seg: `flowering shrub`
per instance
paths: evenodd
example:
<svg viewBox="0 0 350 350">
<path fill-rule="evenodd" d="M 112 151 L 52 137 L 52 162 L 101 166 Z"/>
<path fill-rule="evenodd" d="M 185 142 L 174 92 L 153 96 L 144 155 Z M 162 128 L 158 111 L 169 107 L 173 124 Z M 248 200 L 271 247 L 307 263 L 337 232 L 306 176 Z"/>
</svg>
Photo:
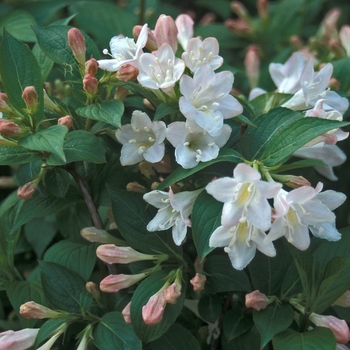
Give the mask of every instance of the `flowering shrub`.
<svg viewBox="0 0 350 350">
<path fill-rule="evenodd" d="M 139 9 L 141 25 L 129 25 L 136 22 L 130 3 L 124 9 L 108 1 L 60 3 L 46 2 L 53 18 L 61 8 L 76 16 L 74 28 L 68 25 L 73 17 L 51 20 L 34 1 L 30 12 L 1 5 L 8 13 L 1 21 L 4 28 L 0 45 L 0 163 L 12 178 L 0 177 L 2 187 L 18 189 L 4 193 L 0 207 L 0 286 L 3 309 L 0 338 L 0 349 L 212 349 L 343 349 L 350 340 L 348 291 L 350 287 L 350 230 L 346 227 L 345 195 L 335 181 L 344 175 L 334 168 L 345 163 L 346 156 L 337 143 L 348 139 L 347 124 L 350 60 L 350 25 L 338 26 L 339 10 L 330 11 L 307 44 L 303 44 L 293 23 L 299 11 L 307 18 L 322 1 L 314 1 L 312 5 L 284 0 L 270 6 L 266 0 L 258 0 L 255 17 L 239 2 L 221 2 L 221 15 L 236 17 L 227 19 L 224 26 L 210 24 L 210 15 L 203 16 L 201 26 L 188 14 L 170 16 L 156 12 L 147 19 L 144 2 Z M 237 61 L 226 52 L 235 43 L 242 46 Z M 107 32 L 114 31 L 108 48 L 102 20 L 96 23 L 95 14 L 105 20 Z M 108 24 L 112 9 L 116 11 L 121 27 Z M 276 49 L 266 38 L 270 35 L 281 48 Z M 218 38 L 208 34 L 209 29 L 217 28 Z M 222 50 L 223 35 L 231 39 Z M 203 1 L 203 7 L 211 8 L 210 1 Z"/>
</svg>

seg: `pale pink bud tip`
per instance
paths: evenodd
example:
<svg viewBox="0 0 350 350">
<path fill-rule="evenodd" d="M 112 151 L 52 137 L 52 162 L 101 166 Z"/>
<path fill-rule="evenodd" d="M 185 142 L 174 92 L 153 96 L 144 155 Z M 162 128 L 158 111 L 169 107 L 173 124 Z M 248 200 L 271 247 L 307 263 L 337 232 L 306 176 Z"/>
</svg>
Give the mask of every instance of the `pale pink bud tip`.
<svg viewBox="0 0 350 350">
<path fill-rule="evenodd" d="M 21 199 L 22 199 L 26 200 L 31 198 L 35 191 L 37 186 L 34 183 L 30 182 L 18 188 L 17 192 L 17 196 Z"/>
<path fill-rule="evenodd" d="M 148 36 L 147 41 L 145 46 L 150 52 L 157 50 L 158 48 L 157 42 L 155 37 L 153 33 L 150 28 L 147 28 L 147 32 Z M 135 25 L 133 29 L 133 35 L 135 39 L 136 40 L 137 40 L 139 36 L 142 29 L 142 26 L 140 25 Z"/>
<path fill-rule="evenodd" d="M 129 64 L 126 64 L 126 65 L 120 68 L 116 74 L 117 79 L 118 79 L 125 82 L 132 81 L 136 80 L 139 73 L 139 70 L 133 66 Z"/>
<path fill-rule="evenodd" d="M 177 38 L 178 30 L 175 23 L 174 19 L 172 17 L 164 15 L 160 15 L 156 23 L 154 33 L 157 43 L 158 47 L 165 43 L 169 45 L 175 53 L 177 50 Z"/>
<path fill-rule="evenodd" d="M 37 335 L 40 329 L 33 329 L 27 328 L 19 331 L 14 331 L 10 330 L 0 333 L 0 349 L 9 350 L 27 349 L 31 347 L 34 343 Z"/>
<path fill-rule="evenodd" d="M 195 277 L 190 280 L 190 282 L 193 286 L 193 290 L 196 291 L 200 291 L 204 289 L 204 287 L 206 280 L 206 276 L 202 274 L 198 273 L 196 273 Z"/>
<path fill-rule="evenodd" d="M 177 300 L 181 295 L 181 285 L 177 284 L 178 283 L 173 283 L 167 288 L 163 291 L 164 299 L 166 303 L 172 304 L 176 304 Z"/>
<path fill-rule="evenodd" d="M 21 133 L 21 129 L 20 128 L 16 123 L 8 121 L 4 119 L 0 118 L 0 132 L 3 136 L 7 137 L 16 136 L 20 134 Z"/>
<path fill-rule="evenodd" d="M 260 73 L 260 68 L 259 47 L 256 45 L 249 45 L 247 51 L 244 62 L 245 70 L 249 83 L 251 89 L 252 89 L 258 86 L 259 77 Z"/>
<path fill-rule="evenodd" d="M 131 315 L 130 310 L 131 302 L 129 302 L 122 311 L 122 314 L 126 323 L 131 324 Z"/>
<path fill-rule="evenodd" d="M 69 130 L 73 125 L 73 118 L 72 120 L 71 116 L 67 115 L 67 116 L 59 118 L 57 124 L 60 125 L 65 125 L 68 129 Z"/>
<path fill-rule="evenodd" d="M 95 300 L 99 300 L 100 298 L 100 291 L 97 284 L 93 282 L 89 281 L 86 284 L 86 290 L 93 296 Z"/>
<path fill-rule="evenodd" d="M 36 107 L 38 103 L 38 95 L 34 86 L 28 86 L 23 90 L 22 97 L 28 107 L 31 111 L 35 111 Z"/>
<path fill-rule="evenodd" d="M 142 317 L 144 321 L 147 325 L 154 325 L 159 323 L 162 319 L 165 308 L 165 302 L 163 292 L 164 291 L 160 290 L 150 298 L 146 305 L 142 307 Z"/>
<path fill-rule="evenodd" d="M 0 93 L 0 112 L 9 113 L 11 112 L 11 107 L 10 109 L 8 97 L 6 93 Z"/>
<path fill-rule="evenodd" d="M 86 53 L 85 40 L 83 35 L 77 28 L 73 28 L 68 31 L 68 44 L 72 50 L 73 54 L 77 60 L 81 65 L 84 65 L 85 61 L 85 51 Z"/>
<path fill-rule="evenodd" d="M 44 306 L 36 303 L 34 301 L 30 301 L 23 304 L 20 307 L 20 314 L 24 317 L 28 319 L 32 318 L 35 319 L 52 318 L 58 315 L 59 315 L 59 313 Z"/>
<path fill-rule="evenodd" d="M 148 192 L 148 190 L 143 186 L 136 182 L 129 182 L 126 187 L 127 191 L 133 192 L 140 193 L 144 194 Z"/>
<path fill-rule="evenodd" d="M 247 308 L 252 308 L 258 311 L 262 309 L 265 309 L 269 303 L 269 301 L 266 295 L 257 290 L 254 291 L 248 294 L 246 294 L 245 299 L 245 304 Z"/>
<path fill-rule="evenodd" d="M 98 70 L 99 63 L 98 62 L 95 58 L 91 58 L 91 59 L 85 62 L 85 72 L 86 74 L 90 74 L 91 76 L 95 76 Z"/>
<path fill-rule="evenodd" d="M 106 277 L 101 281 L 100 286 L 101 291 L 106 292 L 118 292 L 119 290 L 127 288 L 133 285 L 141 280 L 146 277 L 146 273 L 139 273 L 141 274 L 129 275 L 122 274 L 114 275 L 110 275 Z"/>
<path fill-rule="evenodd" d="M 89 74 L 87 74 L 84 76 L 83 83 L 83 88 L 88 94 L 92 96 L 96 94 L 98 87 L 98 81 L 96 78 Z"/>
</svg>

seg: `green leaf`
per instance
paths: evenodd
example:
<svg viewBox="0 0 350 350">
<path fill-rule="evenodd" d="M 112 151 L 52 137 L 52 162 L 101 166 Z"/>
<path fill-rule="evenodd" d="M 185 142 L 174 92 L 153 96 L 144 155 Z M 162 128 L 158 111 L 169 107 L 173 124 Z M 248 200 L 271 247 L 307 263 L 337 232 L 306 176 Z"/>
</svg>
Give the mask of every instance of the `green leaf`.
<svg viewBox="0 0 350 350">
<path fill-rule="evenodd" d="M 223 321 L 223 330 L 224 334 L 228 341 L 230 341 L 235 338 L 241 335 L 247 331 L 252 327 L 254 323 L 251 317 L 249 317 L 245 314 L 241 308 L 237 307 L 229 310 L 224 316 Z"/>
<path fill-rule="evenodd" d="M 303 160 L 297 161 L 292 163 L 288 163 L 284 164 L 272 172 L 277 173 L 279 173 L 288 171 L 294 169 L 298 169 L 308 167 L 320 166 L 324 166 L 326 165 L 323 161 L 315 159 L 305 159 Z"/>
<path fill-rule="evenodd" d="M 156 252 L 161 252 L 169 254 L 176 257 L 181 257 L 181 249 L 175 245 L 170 232 L 149 232 L 146 228 L 147 224 L 152 220 L 156 213 L 156 210 L 144 200 L 140 194 L 128 191 L 108 189 L 112 202 L 113 215 L 117 225 L 124 239 L 134 248 L 146 253 L 153 254 Z"/>
<path fill-rule="evenodd" d="M 202 191 L 199 195 L 195 201 L 192 211 L 191 217 L 192 225 L 192 234 L 195 246 L 196 246 L 197 252 L 202 261 L 214 248 L 209 246 L 209 241 L 210 237 L 217 227 L 221 226 L 221 215 L 223 203 L 217 201 L 210 195 L 206 191 Z"/>
<path fill-rule="evenodd" d="M 195 167 L 191 169 L 184 169 L 181 167 L 178 168 L 169 175 L 165 180 L 161 182 L 157 189 L 162 190 L 169 186 L 186 178 L 211 165 L 221 162 L 227 162 L 238 163 L 242 162 L 242 156 L 237 152 L 231 149 L 226 149 L 221 149 L 217 158 L 213 160 L 206 162 L 201 162 Z"/>
<path fill-rule="evenodd" d="M 36 59 L 38 63 L 41 70 L 42 77 L 43 81 L 46 81 L 48 76 L 50 73 L 53 67 L 54 63 L 54 61 L 47 57 L 41 49 L 38 43 L 34 43 L 36 44 L 33 47 L 32 52 Z"/>
<path fill-rule="evenodd" d="M 239 271 L 234 269 L 227 255 L 223 256 L 219 255 L 213 255 L 208 257 L 205 261 L 204 266 L 204 271 L 206 275 L 207 279 L 205 285 L 205 292 L 209 294 L 231 291 L 242 291 L 249 292 L 251 289 L 250 283 L 247 274 L 243 271 Z"/>
<path fill-rule="evenodd" d="M 291 329 L 286 330 L 276 335 L 273 339 L 273 344 L 274 350 L 334 350 L 336 346 L 335 338 L 332 332 L 329 328 L 321 327 L 317 327 L 304 333 L 300 333 L 295 331 Z"/>
<path fill-rule="evenodd" d="M 192 334 L 189 330 L 180 325 L 175 323 L 170 327 L 168 331 L 159 338 L 149 344 L 151 349 L 152 350 L 160 350 L 158 349 L 167 350 L 182 350 L 187 349 L 196 350 L 200 350 L 200 346 L 196 338 Z"/>
<path fill-rule="evenodd" d="M 43 83 L 39 66 L 34 56 L 27 45 L 19 41 L 12 36 L 4 29 L 4 35 L 0 47 L 0 75 L 11 105 L 21 114 L 26 107 L 24 100 L 22 98 L 22 94 L 25 87 L 30 86 L 34 86 L 38 96 L 38 103 L 34 117 L 33 124 L 41 121 L 42 119 L 44 109 L 43 96 Z"/>
<path fill-rule="evenodd" d="M 21 10 L 16 10 L 11 12 L 2 18 L 0 22 L 0 31 L 2 32 L 4 27 L 12 35 L 17 39 L 21 41 L 31 42 L 35 42 L 36 38 L 31 28 L 31 25 L 35 25 L 37 24 L 35 20 L 32 15 L 25 11 Z"/>
<path fill-rule="evenodd" d="M 252 107 L 253 108 L 255 117 L 257 117 L 268 112 L 273 108 L 278 107 L 281 103 L 281 102 L 292 95 L 288 94 L 285 94 L 273 92 L 269 92 L 264 94 L 263 94 L 250 101 L 249 102 Z"/>
<path fill-rule="evenodd" d="M 65 162 L 65 157 L 63 149 L 64 138 L 68 131 L 67 127 L 63 125 L 55 125 L 48 128 L 33 134 L 28 135 L 20 139 L 19 143 L 21 146 L 31 150 L 42 151 L 46 151 L 51 153 L 57 156 Z"/>
<path fill-rule="evenodd" d="M 339 90 L 342 91 L 347 91 L 350 85 L 350 79 L 349 75 L 343 73 L 350 70 L 350 58 L 346 57 L 348 58 L 339 59 L 341 60 L 331 62 L 334 68 L 333 73 L 334 78 L 338 80 L 340 82 L 340 86 Z"/>
<path fill-rule="evenodd" d="M 72 318 L 68 317 L 66 318 L 52 319 L 48 320 L 41 326 L 36 338 L 34 346 L 36 350 L 40 344 L 44 342 L 47 338 L 51 338 L 55 331 L 61 326 L 71 320 L 71 319 Z"/>
<path fill-rule="evenodd" d="M 221 313 L 222 309 L 222 304 L 223 300 L 222 295 L 203 295 L 200 299 L 198 305 L 198 310 L 199 314 L 202 319 L 211 323 L 215 323 L 215 322 L 219 317 Z"/>
<path fill-rule="evenodd" d="M 164 117 L 168 115 L 174 114 L 179 112 L 179 108 L 169 104 L 163 103 L 162 103 L 157 107 L 156 112 L 154 118 L 154 120 L 159 120 Z"/>
<path fill-rule="evenodd" d="M 119 128 L 121 127 L 121 118 L 124 112 L 124 106 L 122 102 L 115 99 L 113 100 L 100 103 L 96 103 L 85 107 L 78 108 L 76 111 L 77 114 L 83 117 L 107 123 Z"/>
<path fill-rule="evenodd" d="M 177 300 L 177 304 L 166 304 L 166 305 L 161 322 L 155 325 L 150 326 L 145 324 L 142 318 L 142 307 L 145 306 L 151 296 L 158 292 L 162 287 L 169 272 L 163 270 L 153 274 L 141 282 L 141 283 L 133 294 L 130 308 L 132 324 L 139 339 L 145 342 L 149 342 L 158 338 L 164 334 L 174 322 L 180 313 L 182 309 L 186 293 L 186 284 L 182 284 L 181 296 Z"/>
<path fill-rule="evenodd" d="M 47 250 L 44 256 L 44 261 L 54 262 L 76 273 L 86 282 L 87 282 L 92 272 L 95 265 L 96 257 L 96 245 L 92 244 L 84 244 L 71 241 L 65 240 L 57 243 L 51 247 Z"/>
<path fill-rule="evenodd" d="M 45 174 L 44 181 L 46 187 L 51 194 L 56 197 L 60 198 L 64 198 L 67 193 L 67 192 L 72 181 L 71 182 L 71 177 L 67 171 L 61 168 L 56 167 L 51 170 L 46 172 Z"/>
<path fill-rule="evenodd" d="M 260 333 L 261 337 L 261 348 L 263 348 L 274 336 L 280 332 L 285 330 L 292 324 L 294 316 L 293 308 L 289 305 L 279 305 L 278 303 L 274 303 L 267 306 L 265 309 L 258 311 L 254 310 L 253 317 L 254 322 Z"/>
<path fill-rule="evenodd" d="M 60 158 L 55 155 L 50 155 L 47 161 L 47 165 L 62 165 L 70 163 L 77 161 L 87 161 L 93 163 L 105 163 L 105 150 L 103 146 L 103 142 L 102 138 L 97 137 L 89 132 L 81 130 L 75 130 L 77 131 L 72 131 L 67 134 L 65 140 L 63 147 L 65 158 L 66 156 L 66 162 L 62 162 Z"/>
<path fill-rule="evenodd" d="M 93 336 L 94 344 L 101 350 L 126 350 L 124 349 L 141 350 L 142 348 L 142 343 L 137 337 L 131 325 L 125 323 L 123 316 L 120 312 L 109 312 L 102 317 L 100 321 L 95 327 L 93 332 Z"/>
<path fill-rule="evenodd" d="M 234 338 L 228 343 L 226 347 L 224 346 L 223 345 L 223 350 L 247 350 L 260 349 L 260 337 L 259 332 L 255 326 L 253 325 L 248 331 Z"/>
<path fill-rule="evenodd" d="M 42 155 L 41 153 L 31 151 L 25 148 L 19 147 L 2 146 L 0 149 L 1 150 L 0 155 L 0 165 L 4 165 L 21 164 L 29 163 L 39 159 L 41 159 Z"/>
<path fill-rule="evenodd" d="M 66 311 L 72 313 L 81 313 L 83 308 L 88 307 L 92 300 L 92 296 L 86 292 L 85 282 L 75 273 L 55 263 L 49 262 L 39 262 L 42 284 L 45 295 L 50 304 L 53 308 Z M 90 295 L 90 296 L 83 305 L 81 302 L 81 295 L 86 296 Z"/>
</svg>

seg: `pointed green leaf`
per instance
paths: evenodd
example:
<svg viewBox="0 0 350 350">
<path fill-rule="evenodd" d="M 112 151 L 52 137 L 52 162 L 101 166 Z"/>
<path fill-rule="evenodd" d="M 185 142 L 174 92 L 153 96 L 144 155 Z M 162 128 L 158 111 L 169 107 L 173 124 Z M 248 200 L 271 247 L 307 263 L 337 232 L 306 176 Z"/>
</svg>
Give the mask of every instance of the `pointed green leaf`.
<svg viewBox="0 0 350 350">
<path fill-rule="evenodd" d="M 286 329 L 292 324 L 294 316 L 293 308 L 289 305 L 279 305 L 278 303 L 274 303 L 267 306 L 265 309 L 258 311 L 254 310 L 253 317 L 254 322 L 260 333 L 261 337 L 261 349 L 277 334 L 282 331 Z"/>
<path fill-rule="evenodd" d="M 83 117 L 107 123 L 119 128 L 121 127 L 121 118 L 124 112 L 124 106 L 122 102 L 115 99 L 113 100 L 100 103 L 96 103 L 85 107 L 78 108 L 76 111 L 77 114 Z"/>
<path fill-rule="evenodd" d="M 350 85 L 350 78 L 348 74 L 343 73 L 350 70 L 350 58 L 348 57 L 335 61 L 331 62 L 334 68 L 333 75 L 340 83 L 340 87 L 339 90 L 342 91 L 347 91 Z"/>
<path fill-rule="evenodd" d="M 19 143 L 21 146 L 31 150 L 42 151 L 46 151 L 51 153 L 57 156 L 65 162 L 65 156 L 63 150 L 64 137 L 68 131 L 67 127 L 63 125 L 55 125 L 48 128 L 38 132 L 34 134 L 31 134 L 20 139 Z"/>
<path fill-rule="evenodd" d="M 154 118 L 154 120 L 159 120 L 168 115 L 174 114 L 179 112 L 179 108 L 175 106 L 169 105 L 171 104 L 162 103 L 157 107 L 156 112 Z"/>
<path fill-rule="evenodd" d="M 42 120 L 44 107 L 43 98 L 43 84 L 39 66 L 34 56 L 27 45 L 16 39 L 5 30 L 4 31 L 4 35 L 0 45 L 0 73 L 2 81 L 11 104 L 19 113 L 23 114 L 23 110 L 27 106 L 22 98 L 22 94 L 25 87 L 30 86 L 34 86 L 38 96 L 38 103 L 34 117 L 35 122 L 37 123 Z"/>
<path fill-rule="evenodd" d="M 46 81 L 48 76 L 52 69 L 54 64 L 54 61 L 47 57 L 40 48 L 39 44 L 35 43 L 33 47 L 32 52 L 36 59 L 38 63 L 41 70 L 42 77 L 43 81 Z"/>
<path fill-rule="evenodd" d="M 71 177 L 69 173 L 65 170 L 61 168 L 56 167 L 51 170 L 46 172 L 45 175 L 44 182 L 45 186 L 52 195 L 59 198 L 64 198 L 67 192 L 72 181 L 71 182 Z"/>
<path fill-rule="evenodd" d="M 142 343 L 137 337 L 131 325 L 125 323 L 123 316 L 120 312 L 109 312 L 102 317 L 99 323 L 95 327 L 93 332 L 93 336 L 94 344 L 101 350 L 126 350 L 124 349 L 141 350 L 142 348 Z"/>
<path fill-rule="evenodd" d="M 52 319 L 48 320 L 41 326 L 37 336 L 35 340 L 35 348 L 37 349 L 40 344 L 44 342 L 47 338 L 51 338 L 56 330 L 62 325 L 67 322 L 71 320 L 71 319 L 72 318 L 68 317 L 66 318 Z"/>
<path fill-rule="evenodd" d="M 29 163 L 39 159 L 41 159 L 42 155 L 41 153 L 29 150 L 25 148 L 20 147 L 16 147 L 4 146 L 0 148 L 0 165 L 4 165 L 21 164 Z"/>
<path fill-rule="evenodd" d="M 215 295 L 203 295 L 200 299 L 198 303 L 198 311 L 201 318 L 202 319 L 211 323 L 215 323 L 216 321 L 219 317 L 221 313 L 222 309 L 223 298 L 222 295 L 218 295 L 213 294 Z"/>
<path fill-rule="evenodd" d="M 217 201 L 210 195 L 206 191 L 202 191 L 199 195 L 196 200 L 193 207 L 191 216 L 192 226 L 192 233 L 194 242 L 199 256 L 201 260 L 215 248 L 209 246 L 209 241 L 210 237 L 216 228 L 221 225 L 221 215 L 223 203 Z"/>
<path fill-rule="evenodd" d="M 228 341 L 230 341 L 235 338 L 239 336 L 247 331 L 252 327 L 254 323 L 251 317 L 247 316 L 242 309 L 237 307 L 230 310 L 224 315 L 223 322 L 223 330 L 224 334 Z"/>
</svg>

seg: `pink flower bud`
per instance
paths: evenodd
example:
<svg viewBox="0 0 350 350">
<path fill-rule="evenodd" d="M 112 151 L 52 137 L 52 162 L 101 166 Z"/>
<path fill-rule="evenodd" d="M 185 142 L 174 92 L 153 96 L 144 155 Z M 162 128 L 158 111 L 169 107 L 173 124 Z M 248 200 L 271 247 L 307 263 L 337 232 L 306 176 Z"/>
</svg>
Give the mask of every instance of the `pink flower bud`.
<svg viewBox="0 0 350 350">
<path fill-rule="evenodd" d="M 339 34 L 339 38 L 341 42 L 341 43 L 345 50 L 348 57 L 350 57 L 350 25 L 345 25 L 341 27 Z"/>
<path fill-rule="evenodd" d="M 121 67 L 116 73 L 116 77 L 117 79 L 125 82 L 132 81 L 136 80 L 139 73 L 139 70 L 133 66 L 129 64 L 125 64 L 127 65 Z"/>
<path fill-rule="evenodd" d="M 21 134 L 21 130 L 19 126 L 16 123 L 0 118 L 0 133 L 4 136 L 6 137 L 17 136 Z"/>
<path fill-rule="evenodd" d="M 84 76 L 83 83 L 83 88 L 89 95 L 93 96 L 96 94 L 98 87 L 98 81 L 96 78 L 89 74 L 87 74 Z"/>
<path fill-rule="evenodd" d="M 35 112 L 38 102 L 38 95 L 34 86 L 28 86 L 23 90 L 22 97 L 26 104 L 29 110 L 33 113 Z"/>
<path fill-rule="evenodd" d="M 129 92 L 130 91 L 126 88 L 122 86 L 117 86 L 116 91 L 115 89 L 114 99 L 121 100 L 119 101 L 124 101 L 127 96 L 128 96 Z"/>
<path fill-rule="evenodd" d="M 147 325 L 154 325 L 159 323 L 162 319 L 165 308 L 165 304 L 166 305 L 163 293 L 163 289 L 161 289 L 149 299 L 146 305 L 142 307 L 142 317 L 144 321 Z"/>
<path fill-rule="evenodd" d="M 245 69 L 246 75 L 248 79 L 251 90 L 252 89 L 258 86 L 258 84 L 260 73 L 260 64 L 259 51 L 259 47 L 255 45 L 249 45 L 247 51 L 244 62 Z"/>
<path fill-rule="evenodd" d="M 69 130 L 73 125 L 73 121 L 71 117 L 72 116 L 67 115 L 67 116 L 59 118 L 57 124 L 60 125 L 65 125 L 68 129 Z"/>
<path fill-rule="evenodd" d="M 340 57 L 344 57 L 345 54 L 344 49 L 340 41 L 335 39 L 330 39 L 328 43 L 329 50 L 337 57 L 342 58 Z"/>
<path fill-rule="evenodd" d="M 257 290 L 254 291 L 248 294 L 246 294 L 245 299 L 245 304 L 247 308 L 252 308 L 258 311 L 262 309 L 265 309 L 269 303 L 269 301 L 266 295 Z"/>
<path fill-rule="evenodd" d="M 328 85 L 330 89 L 335 90 L 339 90 L 340 88 L 340 84 L 339 80 L 335 79 L 337 78 L 332 77 L 330 80 L 329 85 Z"/>
<path fill-rule="evenodd" d="M 301 176 L 288 175 L 284 175 L 274 174 L 273 177 L 275 179 L 291 188 L 298 188 L 304 186 L 311 186 L 311 183 L 305 178 Z"/>
<path fill-rule="evenodd" d="M 177 37 L 178 41 L 184 50 L 186 50 L 186 47 L 188 42 L 193 36 L 193 26 L 194 22 L 192 18 L 188 15 L 184 14 L 180 14 L 176 19 L 175 22 L 178 32 Z"/>
<path fill-rule="evenodd" d="M 129 302 L 122 311 L 122 314 L 126 323 L 129 324 L 131 324 L 131 315 L 130 310 L 131 302 Z"/>
<path fill-rule="evenodd" d="M 304 45 L 300 37 L 296 35 L 294 35 L 290 37 L 289 40 L 290 45 L 295 49 L 293 50 L 300 50 L 302 49 Z"/>
<path fill-rule="evenodd" d="M 158 258 L 154 255 L 149 255 L 137 252 L 133 248 L 129 247 L 119 247 L 113 244 L 104 244 L 106 245 L 101 245 L 97 248 L 96 253 L 97 257 L 106 263 L 111 264 L 127 264 L 132 262 L 148 260 L 155 260 Z"/>
<path fill-rule="evenodd" d="M 85 40 L 83 35 L 77 28 L 73 28 L 68 31 L 68 44 L 72 50 L 73 54 L 79 63 L 82 67 L 85 63 L 85 57 L 86 51 Z"/>
<path fill-rule="evenodd" d="M 154 163 L 152 165 L 155 170 L 159 173 L 164 174 L 170 174 L 171 172 L 172 171 L 170 158 L 168 154 L 166 154 L 160 162 Z"/>
<path fill-rule="evenodd" d="M 99 300 L 101 294 L 97 284 L 91 281 L 88 281 L 86 284 L 86 290 L 92 295 L 95 300 Z"/>
<path fill-rule="evenodd" d="M 91 58 L 91 59 L 85 62 L 85 72 L 86 74 L 90 74 L 91 76 L 95 76 L 98 70 L 99 65 L 98 61 L 94 58 Z"/>
<path fill-rule="evenodd" d="M 147 41 L 145 46 L 148 50 L 153 51 L 157 50 L 158 48 L 157 42 L 155 37 L 153 33 L 150 28 L 147 28 L 148 36 Z M 135 39 L 136 40 L 137 40 L 140 34 L 142 27 L 141 25 L 135 25 L 133 29 L 133 35 Z"/>
<path fill-rule="evenodd" d="M 18 188 L 17 192 L 17 196 L 21 199 L 22 199 L 26 200 L 31 198 L 34 193 L 36 189 L 37 185 L 32 182 L 30 182 Z"/>
<path fill-rule="evenodd" d="M 34 345 L 35 340 L 40 328 L 34 329 L 27 328 L 18 331 L 14 331 L 10 330 L 0 333 L 0 349 L 12 350 L 27 349 Z"/>
<path fill-rule="evenodd" d="M 125 245 L 125 242 L 116 238 L 104 230 L 98 229 L 94 227 L 88 227 L 81 230 L 80 233 L 82 237 L 90 242 L 102 243 L 103 244 L 108 244 Z"/>
<path fill-rule="evenodd" d="M 344 294 L 337 299 L 332 305 L 335 305 L 345 307 L 350 307 L 350 290 L 347 290 Z"/>
<path fill-rule="evenodd" d="M 140 193 L 144 194 L 148 192 L 148 191 L 145 186 L 143 186 L 136 182 L 129 182 L 126 187 L 127 191 L 138 193 Z"/>
<path fill-rule="evenodd" d="M 195 291 L 199 291 L 204 290 L 204 286 L 206 281 L 206 277 L 204 274 L 196 273 L 195 277 L 190 280 L 190 282 L 193 286 L 193 290 Z"/>
<path fill-rule="evenodd" d="M 246 20 L 247 19 L 249 18 L 249 14 L 247 10 L 243 4 L 241 2 L 237 1 L 233 1 L 232 3 L 231 1 L 231 10 L 239 17 Z"/>
<path fill-rule="evenodd" d="M 239 35 L 244 35 L 248 34 L 252 32 L 252 29 L 249 23 L 244 20 L 239 18 L 240 19 L 229 19 L 224 22 L 224 23 L 226 27 L 234 32 Z"/>
<path fill-rule="evenodd" d="M 316 326 L 321 327 L 325 327 L 330 328 L 334 335 L 336 339 L 336 342 L 340 344 L 347 344 L 350 340 L 350 331 L 346 321 L 344 320 L 339 319 L 333 316 L 324 316 L 313 313 L 310 315 L 310 319 Z"/>
<path fill-rule="evenodd" d="M 112 293 L 113 292 L 118 292 L 119 290 L 127 288 L 131 286 L 145 278 L 148 275 L 145 273 L 139 273 L 141 274 L 129 275 L 122 274 L 114 275 L 110 275 L 106 277 L 101 281 L 100 286 L 101 291 L 106 292 Z"/>
<path fill-rule="evenodd" d="M 268 0 L 257 0 L 257 8 L 258 14 L 261 19 L 266 19 L 268 16 Z"/>
<path fill-rule="evenodd" d="M 165 43 L 169 44 L 175 54 L 177 50 L 177 37 L 178 31 L 174 20 L 172 17 L 164 15 L 160 15 L 156 23 L 154 33 L 157 43 L 158 47 Z"/>
<path fill-rule="evenodd" d="M 9 102 L 8 97 L 6 93 L 0 93 L 0 112 L 3 112 L 8 114 L 11 113 L 12 110 L 10 106 L 9 107 Z"/>
<path fill-rule="evenodd" d="M 170 286 L 166 288 L 163 292 L 165 303 L 174 304 L 176 304 L 177 300 L 181 295 L 181 286 L 182 285 L 175 282 L 170 285 Z"/>
<path fill-rule="evenodd" d="M 62 313 L 52 310 L 42 305 L 38 304 L 33 301 L 29 301 L 24 304 L 21 305 L 19 311 L 22 316 L 28 319 L 32 318 L 34 319 L 55 318 L 59 317 L 63 314 Z"/>
</svg>

